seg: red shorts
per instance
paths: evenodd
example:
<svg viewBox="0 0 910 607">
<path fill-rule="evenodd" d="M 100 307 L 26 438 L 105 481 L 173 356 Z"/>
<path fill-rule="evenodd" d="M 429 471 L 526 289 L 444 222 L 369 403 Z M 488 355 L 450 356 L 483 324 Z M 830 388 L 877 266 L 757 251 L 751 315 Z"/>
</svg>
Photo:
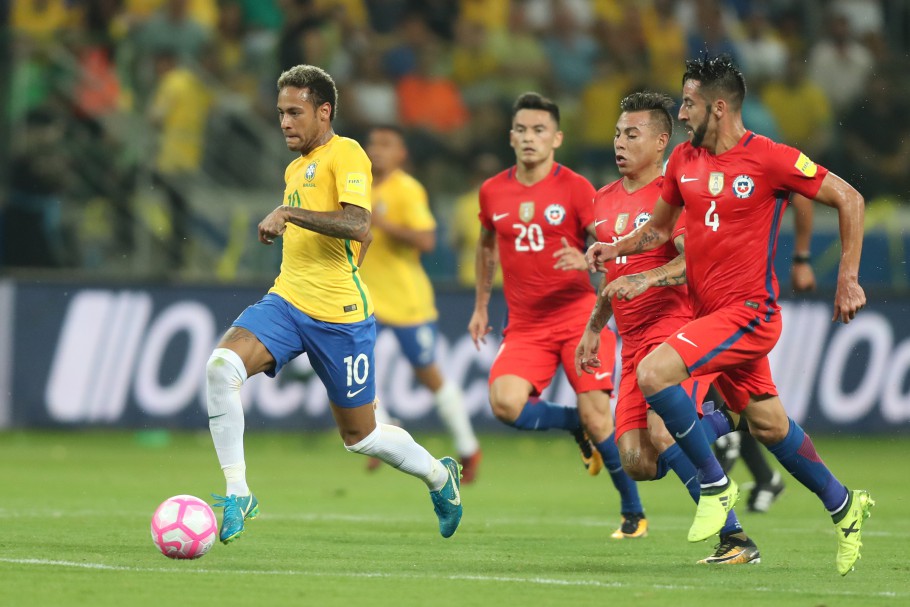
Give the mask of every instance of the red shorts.
<svg viewBox="0 0 910 607">
<path fill-rule="evenodd" d="M 603 367 L 595 374 L 584 373 L 577 375 L 574 368 L 575 352 L 586 325 L 591 310 L 574 320 L 556 325 L 524 326 L 510 326 L 505 330 L 503 342 L 490 370 L 489 384 L 502 375 L 515 375 L 529 381 L 533 387 L 532 395 L 537 396 L 547 387 L 556 373 L 557 367 L 561 364 L 576 394 L 597 390 L 611 392 L 613 388 L 613 373 L 615 361 L 616 336 L 608 327 L 602 331 L 599 355 Z"/>
<path fill-rule="evenodd" d="M 731 306 L 696 319 L 682 327 L 676 334 L 669 337 L 666 342 L 678 352 L 691 375 L 702 375 L 706 373 L 719 373 L 715 385 L 723 395 L 730 409 L 738 413 L 745 409 L 751 395 L 777 395 L 776 387 L 771 376 L 768 354 L 780 338 L 782 324 L 779 311 L 768 318 L 745 306 Z"/>
<path fill-rule="evenodd" d="M 634 352 L 632 356 L 623 359 L 622 364 L 619 391 L 615 412 L 615 437 L 617 441 L 622 434 L 632 429 L 647 429 L 647 412 L 649 407 L 637 383 L 636 376 L 637 368 L 641 360 L 657 347 L 660 343 L 652 343 Z M 709 374 L 690 377 L 681 384 L 692 399 L 700 419 L 702 415 L 702 403 L 716 374 Z"/>
</svg>

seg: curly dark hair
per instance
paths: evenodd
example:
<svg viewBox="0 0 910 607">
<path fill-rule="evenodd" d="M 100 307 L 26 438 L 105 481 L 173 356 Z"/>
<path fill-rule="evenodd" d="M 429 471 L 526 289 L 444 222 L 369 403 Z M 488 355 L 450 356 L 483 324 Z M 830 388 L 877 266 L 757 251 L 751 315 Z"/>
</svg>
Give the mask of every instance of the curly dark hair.
<svg viewBox="0 0 910 607">
<path fill-rule="evenodd" d="M 658 122 L 663 131 L 672 136 L 673 128 L 673 122 L 672 111 L 676 105 L 674 101 L 668 94 L 649 91 L 641 91 L 632 93 L 623 98 L 620 104 L 621 112 L 628 112 L 649 111 L 652 118 Z"/>
<path fill-rule="evenodd" d="M 338 91 L 333 78 L 324 70 L 316 66 L 303 64 L 295 66 L 283 72 L 276 83 L 279 91 L 287 87 L 291 87 L 310 90 L 313 104 L 316 108 L 327 102 L 331 105 L 330 121 L 335 119 L 336 113 Z"/>
<path fill-rule="evenodd" d="M 686 60 L 686 69 L 682 80 L 683 86 L 687 80 L 694 80 L 700 82 L 700 89 L 706 97 L 713 98 L 723 97 L 736 110 L 741 109 L 746 92 L 746 84 L 742 73 L 728 54 L 712 57 L 703 55 L 695 59 Z"/>
</svg>

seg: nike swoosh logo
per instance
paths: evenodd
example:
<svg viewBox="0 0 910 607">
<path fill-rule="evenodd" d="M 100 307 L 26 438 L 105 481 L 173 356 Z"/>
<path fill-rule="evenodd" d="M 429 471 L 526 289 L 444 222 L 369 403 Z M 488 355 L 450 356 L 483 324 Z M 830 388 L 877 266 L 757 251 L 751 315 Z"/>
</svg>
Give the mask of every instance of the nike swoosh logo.
<svg viewBox="0 0 910 607">
<path fill-rule="evenodd" d="M 601 224 L 609 220 L 605 219 L 602 219 L 604 220 L 595 220 L 594 225 L 596 227 Z"/>
<path fill-rule="evenodd" d="M 692 422 L 692 423 L 685 432 L 681 433 L 676 433 L 675 436 L 677 439 L 681 439 L 688 435 L 692 430 L 697 422 L 697 420 Z"/>
<path fill-rule="evenodd" d="M 222 414 L 211 416 L 208 417 L 209 420 L 221 417 L 227 414 L 225 413 L 226 414 Z"/>
<path fill-rule="evenodd" d="M 507 217 L 510 213 L 504 213 L 500 214 L 493 214 L 492 219 L 494 222 L 498 221 L 503 218 Z"/>
<path fill-rule="evenodd" d="M 347 398 L 352 398 L 367 388 L 365 386 L 353 392 L 350 390 L 347 391 Z"/>
<path fill-rule="evenodd" d="M 596 380 L 601 380 L 612 375 L 612 372 L 606 372 L 602 373 L 595 373 L 595 376 L 594 374 Z"/>
<path fill-rule="evenodd" d="M 455 495 L 454 499 L 447 499 L 453 506 L 458 506 L 461 504 L 460 493 L 457 482 L 452 475 L 451 471 L 448 471 L 450 477 L 453 477 L 453 488 Z"/>
<path fill-rule="evenodd" d="M 684 175 L 682 175 L 680 179 L 681 183 L 685 183 L 698 180 L 698 178 L 688 178 Z"/>
<path fill-rule="evenodd" d="M 699 347 L 693 342 L 685 337 L 683 332 L 679 332 L 676 337 L 680 340 L 685 342 L 693 346 L 694 347 Z"/>
</svg>

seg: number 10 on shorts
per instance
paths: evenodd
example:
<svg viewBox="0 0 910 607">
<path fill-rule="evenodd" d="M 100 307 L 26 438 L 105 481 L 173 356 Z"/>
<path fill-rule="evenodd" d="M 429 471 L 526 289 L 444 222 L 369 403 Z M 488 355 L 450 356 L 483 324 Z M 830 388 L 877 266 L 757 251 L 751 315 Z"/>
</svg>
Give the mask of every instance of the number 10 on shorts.
<svg viewBox="0 0 910 607">
<path fill-rule="evenodd" d="M 349 387 L 355 384 L 361 385 L 365 383 L 369 375 L 369 361 L 366 354 L 362 353 L 354 357 L 349 355 L 343 359 L 346 365 L 347 385 Z"/>
</svg>

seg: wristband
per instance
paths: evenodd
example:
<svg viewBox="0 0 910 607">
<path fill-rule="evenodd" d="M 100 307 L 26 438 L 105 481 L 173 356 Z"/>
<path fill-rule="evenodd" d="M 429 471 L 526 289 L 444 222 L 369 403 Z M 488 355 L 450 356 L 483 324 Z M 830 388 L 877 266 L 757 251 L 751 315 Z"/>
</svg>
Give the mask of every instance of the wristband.
<svg viewBox="0 0 910 607">
<path fill-rule="evenodd" d="M 794 253 L 792 257 L 792 262 L 794 265 L 799 264 L 809 264 L 811 261 L 811 255 L 808 253 Z"/>
</svg>

